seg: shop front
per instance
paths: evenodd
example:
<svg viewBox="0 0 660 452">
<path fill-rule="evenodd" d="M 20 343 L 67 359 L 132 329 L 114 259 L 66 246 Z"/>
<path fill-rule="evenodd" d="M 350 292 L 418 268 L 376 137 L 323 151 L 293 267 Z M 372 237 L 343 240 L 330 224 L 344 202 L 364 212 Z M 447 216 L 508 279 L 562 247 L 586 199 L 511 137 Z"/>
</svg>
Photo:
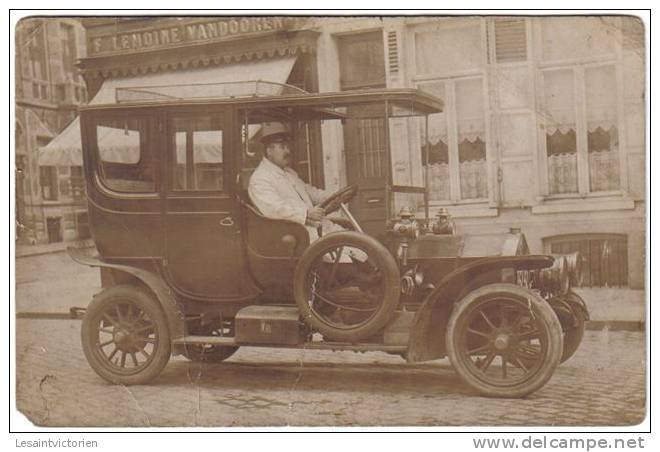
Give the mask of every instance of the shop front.
<svg viewBox="0 0 660 452">
<path fill-rule="evenodd" d="M 118 96 L 139 92 L 143 98 L 149 87 L 158 87 L 159 92 L 178 98 L 211 96 L 218 95 L 218 90 L 237 82 L 250 81 L 265 81 L 291 85 L 309 91 L 316 91 L 318 87 L 316 72 L 316 33 L 305 28 L 305 19 L 269 17 L 232 18 L 134 18 L 90 19 L 83 20 L 87 35 L 87 57 L 79 61 L 79 68 L 88 86 L 90 105 L 122 102 Z M 75 119 L 58 137 L 42 149 L 40 160 L 41 166 L 82 166 L 79 120 Z M 322 157 L 301 152 L 296 157 L 296 168 L 304 179 L 323 186 Z"/>
<path fill-rule="evenodd" d="M 365 209 L 354 205 L 358 219 L 375 212 L 387 171 L 391 171 L 395 184 L 423 185 L 427 176 L 433 215 L 440 207 L 449 209 L 461 233 L 501 232 L 517 226 L 525 232 L 532 252 L 580 252 L 587 258 L 585 287 L 643 289 L 645 234 L 644 50 L 644 29 L 634 18 L 473 17 L 339 18 L 298 17 L 86 19 L 88 57 L 79 63 L 93 102 L 115 102 L 116 88 L 161 85 L 195 85 L 199 91 L 205 84 L 243 80 L 268 80 L 320 92 L 399 87 L 419 88 L 444 100 L 444 112 L 430 116 L 427 136 L 420 121 L 398 119 L 385 123 L 376 112 L 363 112 L 364 120 L 343 124 L 321 123 L 314 154 L 297 156 L 296 171 L 316 185 L 332 189 L 357 181 L 364 185 Z M 388 163 L 383 157 L 386 145 L 376 139 L 384 127 L 390 128 L 392 157 Z M 185 96 L 186 92 L 173 90 L 172 96 Z M 584 35 L 594 29 L 597 37 Z M 80 136 L 74 125 L 72 136 Z"/>
</svg>

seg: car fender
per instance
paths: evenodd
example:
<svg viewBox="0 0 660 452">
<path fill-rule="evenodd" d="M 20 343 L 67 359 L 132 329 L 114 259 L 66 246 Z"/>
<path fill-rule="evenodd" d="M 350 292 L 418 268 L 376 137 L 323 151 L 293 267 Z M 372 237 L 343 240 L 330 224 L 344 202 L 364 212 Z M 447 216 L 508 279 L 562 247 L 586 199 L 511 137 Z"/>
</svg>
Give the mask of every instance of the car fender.
<svg viewBox="0 0 660 452">
<path fill-rule="evenodd" d="M 582 297 L 571 289 L 567 295 L 564 298 L 575 311 L 580 310 L 584 316 L 585 320 L 589 320 L 590 318 L 588 309 L 586 303 Z"/>
<path fill-rule="evenodd" d="M 66 251 L 74 261 L 80 264 L 92 267 L 106 268 L 131 275 L 138 279 L 153 292 L 162 307 L 168 321 L 171 337 L 174 340 L 185 336 L 185 317 L 177 302 L 173 292 L 163 281 L 160 277 L 152 272 L 142 269 L 125 265 L 108 263 L 95 256 L 89 256 L 78 249 L 69 247 Z"/>
<path fill-rule="evenodd" d="M 462 266 L 452 271 L 443 277 L 429 295 L 425 299 L 413 318 L 406 357 L 409 362 L 425 361 L 445 357 L 445 341 L 444 336 L 448 320 L 455 303 L 461 299 L 466 293 L 489 282 L 485 281 L 475 286 L 474 281 L 481 276 L 502 269 L 525 270 L 532 270 L 550 267 L 554 261 L 553 257 L 542 255 L 527 255 L 523 256 L 501 256 L 479 259 Z"/>
<path fill-rule="evenodd" d="M 551 306 L 557 315 L 563 327 L 567 326 L 567 322 L 570 321 L 573 326 L 577 325 L 577 316 L 580 314 L 583 320 L 589 320 L 589 313 L 585 301 L 576 293 L 572 289 L 568 293 L 550 298 L 548 301 Z"/>
</svg>

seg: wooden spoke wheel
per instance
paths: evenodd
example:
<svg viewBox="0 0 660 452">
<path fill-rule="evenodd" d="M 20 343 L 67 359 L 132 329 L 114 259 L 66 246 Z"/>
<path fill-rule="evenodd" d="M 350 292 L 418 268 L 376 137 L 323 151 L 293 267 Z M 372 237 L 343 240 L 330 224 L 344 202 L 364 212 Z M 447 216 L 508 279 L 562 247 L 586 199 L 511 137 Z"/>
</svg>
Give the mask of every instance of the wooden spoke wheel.
<svg viewBox="0 0 660 452">
<path fill-rule="evenodd" d="M 390 319 L 399 302 L 400 290 L 400 278 L 397 265 L 393 257 L 385 247 L 372 237 L 352 231 L 330 233 L 318 240 L 306 250 L 296 268 L 294 280 L 294 296 L 303 319 L 312 329 L 333 340 L 355 342 L 369 338 L 383 328 Z"/>
<path fill-rule="evenodd" d="M 101 377 L 112 383 L 130 385 L 146 383 L 156 377 L 168 362 L 171 351 L 170 337 L 166 318 L 158 302 L 149 292 L 133 286 L 123 285 L 109 288 L 100 293 L 90 304 L 82 323 L 81 337 L 84 354 L 93 370 Z"/>
<path fill-rule="evenodd" d="M 490 284 L 477 289 L 466 295 L 455 307 L 448 324 L 446 342 L 448 355 L 453 365 L 464 381 L 483 395 L 499 397 L 522 397 L 536 391 L 548 381 L 560 361 L 562 354 L 562 329 L 557 317 L 548 303 L 535 293 L 521 287 L 509 284 Z"/>
</svg>

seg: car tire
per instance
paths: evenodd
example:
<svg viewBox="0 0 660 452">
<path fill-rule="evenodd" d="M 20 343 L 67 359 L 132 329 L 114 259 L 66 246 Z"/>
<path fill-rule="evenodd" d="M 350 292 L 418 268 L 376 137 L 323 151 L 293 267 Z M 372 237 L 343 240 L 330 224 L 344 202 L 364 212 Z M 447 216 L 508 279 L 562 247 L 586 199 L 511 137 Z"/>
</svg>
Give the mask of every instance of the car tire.
<svg viewBox="0 0 660 452">
<path fill-rule="evenodd" d="M 144 289 L 130 285 L 119 285 L 105 289 L 95 297 L 89 305 L 82 321 L 81 336 L 83 350 L 88 363 L 97 374 L 111 383 L 125 385 L 137 385 L 149 382 L 158 376 L 169 360 L 171 353 L 171 343 L 169 329 L 166 317 L 159 303 L 151 293 Z"/>
<path fill-rule="evenodd" d="M 390 252 L 379 242 L 374 238 L 364 234 L 351 231 L 341 231 L 332 233 L 324 236 L 312 244 L 305 252 L 296 266 L 294 281 L 294 297 L 303 320 L 312 330 L 320 332 L 325 338 L 333 340 L 353 343 L 370 338 L 376 334 L 387 324 L 398 305 L 401 291 L 400 286 L 400 276 L 397 264 Z M 332 321 L 315 309 L 313 304 L 310 300 L 311 274 L 321 258 L 331 250 L 335 250 L 343 247 L 351 247 L 360 249 L 366 253 L 370 267 L 376 270 L 378 280 L 380 284 L 379 289 L 378 305 L 366 320 L 354 325 L 341 325 Z"/>
<path fill-rule="evenodd" d="M 558 318 L 548 303 L 537 294 L 517 285 L 501 283 L 485 285 L 470 292 L 456 304 L 450 317 L 446 333 L 446 345 L 448 357 L 457 372 L 466 383 L 483 395 L 493 397 L 518 398 L 523 397 L 539 389 L 550 379 L 559 363 L 562 355 L 562 330 Z"/>
</svg>

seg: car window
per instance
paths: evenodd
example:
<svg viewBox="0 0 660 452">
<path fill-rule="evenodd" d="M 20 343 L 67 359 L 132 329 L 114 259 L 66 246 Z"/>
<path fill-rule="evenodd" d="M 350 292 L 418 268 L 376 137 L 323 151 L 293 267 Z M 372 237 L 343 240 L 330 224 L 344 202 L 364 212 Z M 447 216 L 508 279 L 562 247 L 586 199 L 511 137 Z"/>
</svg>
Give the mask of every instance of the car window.
<svg viewBox="0 0 660 452">
<path fill-rule="evenodd" d="M 132 119 L 128 118 L 101 119 L 96 125 L 96 137 L 99 161 L 99 171 L 102 182 L 109 189 L 122 192 L 135 192 L 139 193 L 152 192 L 156 191 L 156 168 L 151 147 L 149 120 L 141 118 Z"/>
<path fill-rule="evenodd" d="M 170 131 L 170 143 L 172 167 L 170 174 L 170 187 L 175 191 L 192 190 L 224 190 L 223 128 L 220 118 L 212 116 L 187 117 L 172 118 Z"/>
</svg>

